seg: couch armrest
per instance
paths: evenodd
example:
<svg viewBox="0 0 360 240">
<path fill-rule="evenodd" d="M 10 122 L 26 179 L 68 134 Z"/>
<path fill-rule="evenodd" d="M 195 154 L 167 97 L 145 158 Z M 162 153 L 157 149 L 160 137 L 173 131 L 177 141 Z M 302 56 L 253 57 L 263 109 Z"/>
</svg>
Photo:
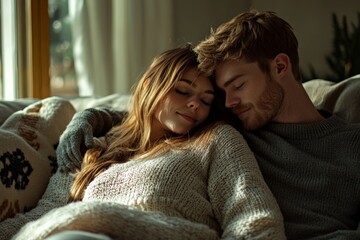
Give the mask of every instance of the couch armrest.
<svg viewBox="0 0 360 240">
<path fill-rule="evenodd" d="M 327 111 L 331 113 L 335 114 L 347 121 L 353 123 L 360 123 L 360 74 L 344 80 L 340 82 L 336 83 L 325 80 L 319 79 L 315 79 L 304 83 L 303 85 L 310 98 L 314 104 L 316 108 Z"/>
</svg>

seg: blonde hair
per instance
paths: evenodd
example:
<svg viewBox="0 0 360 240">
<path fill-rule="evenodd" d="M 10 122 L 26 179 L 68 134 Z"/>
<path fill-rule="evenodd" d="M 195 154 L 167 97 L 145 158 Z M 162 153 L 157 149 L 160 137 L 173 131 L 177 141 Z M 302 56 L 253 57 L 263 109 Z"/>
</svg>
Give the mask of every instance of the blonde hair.
<svg viewBox="0 0 360 240">
<path fill-rule="evenodd" d="M 251 10 L 240 14 L 229 21 L 219 26 L 216 30 L 211 32 L 210 36 L 205 40 L 200 43 L 194 48 L 198 55 L 199 62 L 199 69 L 209 74 L 211 74 L 219 63 L 228 60 L 238 60 L 243 58 L 250 62 L 258 62 L 259 66 L 265 73 L 269 73 L 269 59 L 273 59 L 278 53 L 283 53 L 288 55 L 292 66 L 292 71 L 296 79 L 301 83 L 301 77 L 299 65 L 298 46 L 298 41 L 290 25 L 284 20 L 277 16 L 274 12 L 268 11 L 260 12 L 256 10 Z"/>
<path fill-rule="evenodd" d="M 179 81 L 186 70 L 191 67 L 197 67 L 197 57 L 190 44 L 185 46 L 166 51 L 156 58 L 153 61 L 138 83 L 133 94 L 133 104 L 127 116 L 122 123 L 112 128 L 105 137 L 105 144 L 100 144 L 96 147 L 87 150 L 85 154 L 81 171 L 77 174 L 73 185 L 71 189 L 71 195 L 69 201 L 77 201 L 82 199 L 84 191 L 90 182 L 114 163 L 123 163 L 137 156 L 141 155 L 151 156 L 163 153 L 173 148 L 185 148 L 189 140 L 199 137 L 199 134 L 193 134 L 200 128 L 215 120 L 215 114 L 212 114 L 214 107 L 220 105 L 213 104 L 211 108 L 209 117 L 206 122 L 185 136 L 176 136 L 153 143 L 150 140 L 152 120 L 156 107 L 163 98 L 174 86 L 177 81 Z M 203 134 L 201 142 L 205 142 L 209 135 Z"/>
</svg>

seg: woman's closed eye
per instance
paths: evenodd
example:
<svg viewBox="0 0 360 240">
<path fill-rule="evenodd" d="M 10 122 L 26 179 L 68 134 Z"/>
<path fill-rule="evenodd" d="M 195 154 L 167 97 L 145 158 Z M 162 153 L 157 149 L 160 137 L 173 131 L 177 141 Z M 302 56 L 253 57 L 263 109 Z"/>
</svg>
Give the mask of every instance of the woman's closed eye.
<svg viewBox="0 0 360 240">
<path fill-rule="evenodd" d="M 175 91 L 180 94 L 183 95 L 187 95 L 190 93 L 188 91 L 183 89 L 177 88 L 175 88 Z"/>
<path fill-rule="evenodd" d="M 210 106 L 212 103 L 212 98 L 211 100 L 207 99 L 203 99 L 205 98 L 201 99 L 201 102 L 207 106 Z"/>
<path fill-rule="evenodd" d="M 176 92 L 180 94 L 185 96 L 189 96 L 191 93 L 192 95 L 191 91 L 190 91 L 183 89 L 179 88 L 175 88 L 175 92 Z M 209 99 L 205 97 L 204 97 L 200 99 L 203 104 L 207 106 L 210 106 L 212 103 L 212 99 L 213 98 Z"/>
</svg>

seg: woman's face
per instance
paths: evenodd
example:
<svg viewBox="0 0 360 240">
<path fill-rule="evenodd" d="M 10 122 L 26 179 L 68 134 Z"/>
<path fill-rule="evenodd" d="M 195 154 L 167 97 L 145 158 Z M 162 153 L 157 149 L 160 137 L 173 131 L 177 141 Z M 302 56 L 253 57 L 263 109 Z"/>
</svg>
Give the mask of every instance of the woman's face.
<svg viewBox="0 0 360 240">
<path fill-rule="evenodd" d="M 179 134 L 186 134 L 192 129 L 205 121 L 209 114 L 211 105 L 214 98 L 214 89 L 209 78 L 199 75 L 196 68 L 190 68 L 185 71 L 182 77 L 170 92 L 166 94 L 157 107 L 155 113 L 152 126 L 152 134 L 151 139 L 154 141 L 164 136 L 169 132 Z"/>
</svg>

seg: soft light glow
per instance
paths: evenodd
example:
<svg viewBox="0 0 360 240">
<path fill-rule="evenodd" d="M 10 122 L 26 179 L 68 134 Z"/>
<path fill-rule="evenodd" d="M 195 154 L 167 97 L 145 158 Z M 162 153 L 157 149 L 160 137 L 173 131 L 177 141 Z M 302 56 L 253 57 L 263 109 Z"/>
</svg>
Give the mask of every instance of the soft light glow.
<svg viewBox="0 0 360 240">
<path fill-rule="evenodd" d="M 2 40 L 2 58 L 3 82 L 3 100 L 14 100 L 17 96 L 17 74 L 16 67 L 17 69 L 16 58 L 16 48 L 15 17 L 15 1 L 9 0 L 1 0 L 1 18 Z"/>
</svg>

